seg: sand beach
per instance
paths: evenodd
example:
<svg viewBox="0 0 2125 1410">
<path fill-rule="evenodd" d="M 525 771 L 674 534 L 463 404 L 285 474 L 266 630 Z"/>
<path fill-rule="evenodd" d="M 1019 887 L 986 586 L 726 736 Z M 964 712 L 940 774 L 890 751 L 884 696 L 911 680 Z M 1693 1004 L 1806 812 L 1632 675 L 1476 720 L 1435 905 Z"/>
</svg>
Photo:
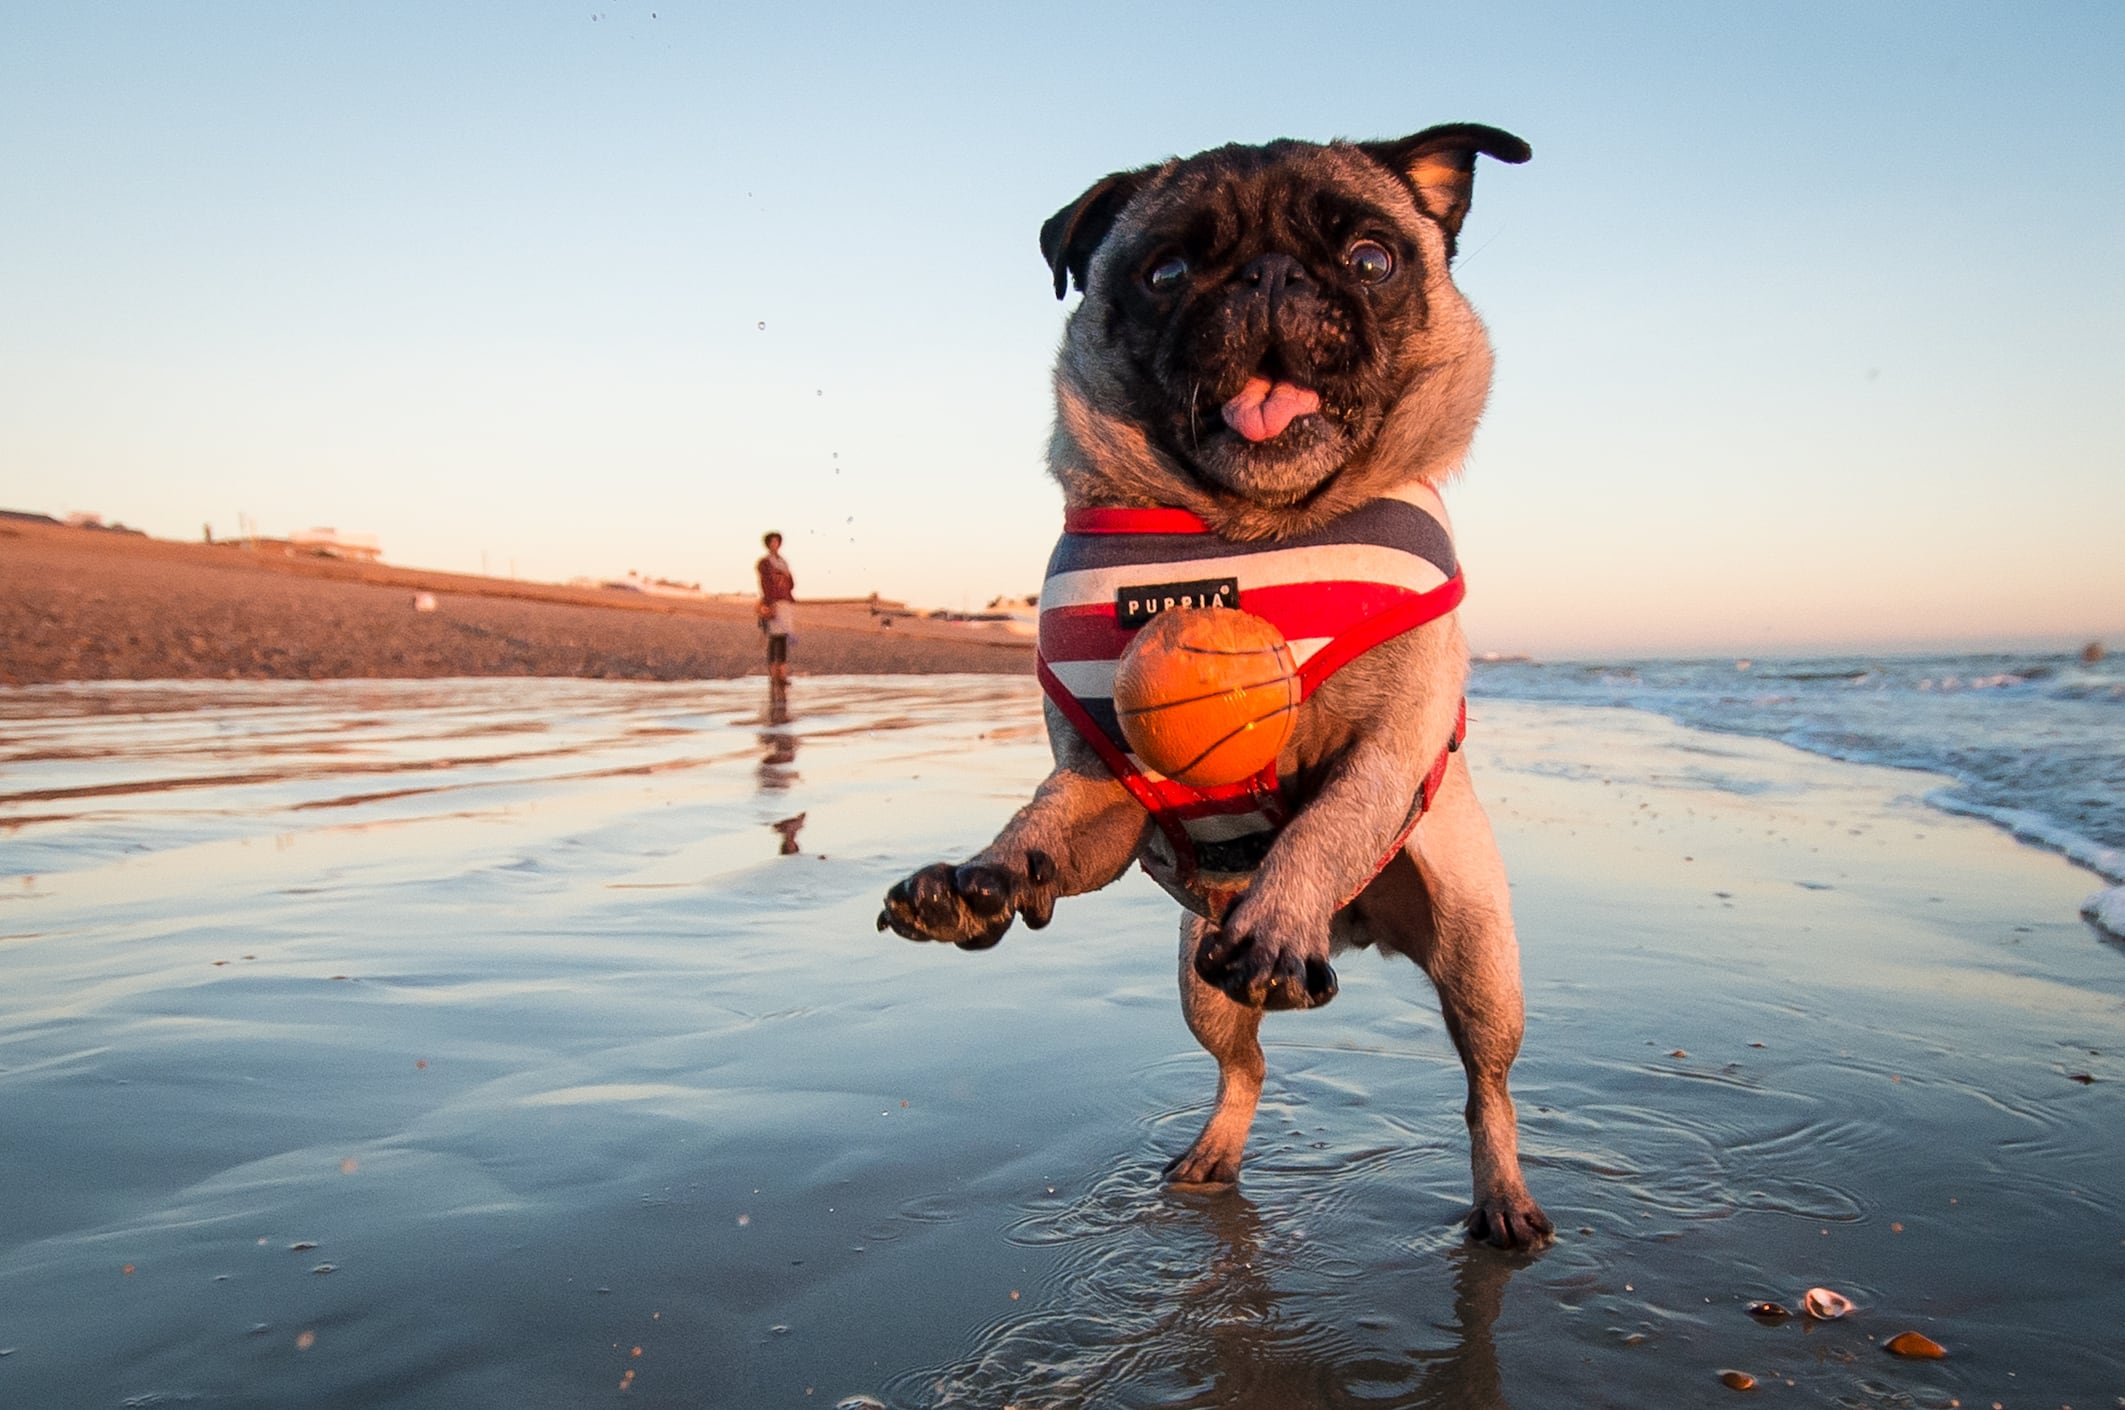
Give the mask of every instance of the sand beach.
<svg viewBox="0 0 2125 1410">
<path fill-rule="evenodd" d="M 764 672 L 762 644 L 749 601 L 658 597 L 621 589 L 569 587 L 328 558 L 271 547 L 178 542 L 18 519 L 0 519 L 0 685 L 72 680 L 421 678 L 501 675 L 663 680 L 728 678 Z M 799 674 L 1030 672 L 1031 640 L 997 626 L 875 612 L 862 603 L 800 603 L 792 669 Z M 421 592 L 434 600 L 432 612 L 413 609 Z"/>
<path fill-rule="evenodd" d="M 1626 1407 L 1741 1403 L 1719 1374 L 1746 1373 L 1769 1404 L 2102 1407 L 2125 1395 L 2115 1310 L 2125 1303 L 2125 953 L 2075 916 L 2090 875 L 1983 822 L 1926 806 L 1929 775 L 1850 764 L 1626 710 L 1478 699 L 1469 756 L 1512 868 L 1530 1017 L 1515 1081 L 1530 1183 L 1559 1225 L 1557 1245 L 1532 1259 L 1467 1246 L 1456 1229 L 1468 1184 L 1459 1073 L 1424 981 L 1405 964 L 1349 955 L 1335 1004 L 1268 1023 L 1269 1085 L 1238 1190 L 1176 1195 L 1156 1178 L 1203 1116 L 1213 1075 L 1174 1006 L 1172 905 L 1135 875 L 978 955 L 876 934 L 878 893 L 911 866 L 977 846 L 1045 769 L 1036 688 L 1018 677 L 948 675 L 663 684 L 577 680 L 89 683 L 0 691 L 0 1353 L 0 1404 L 362 1407 L 763 1406 Z M 1750 1316 L 1820 1285 L 1857 1304 L 1837 1321 Z M 1906 1330 L 1937 1340 L 1946 1358 L 1909 1361 L 1884 1348 Z"/>
</svg>

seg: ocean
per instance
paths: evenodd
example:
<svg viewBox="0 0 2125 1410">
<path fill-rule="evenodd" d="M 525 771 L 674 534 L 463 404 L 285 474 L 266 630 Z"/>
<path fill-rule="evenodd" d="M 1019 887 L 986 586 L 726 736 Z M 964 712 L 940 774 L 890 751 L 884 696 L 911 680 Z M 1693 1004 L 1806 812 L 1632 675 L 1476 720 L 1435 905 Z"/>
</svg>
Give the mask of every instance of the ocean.
<svg viewBox="0 0 2125 1410">
<path fill-rule="evenodd" d="M 2060 852 L 2109 884 L 2089 898 L 2082 913 L 2113 937 L 2125 938 L 2125 655 L 2087 663 L 2071 655 L 1966 654 L 1875 658 L 1847 657 L 1596 662 L 1481 661 L 1474 668 L 1471 697 L 1645 710 L 1694 728 L 1773 739 L 1833 759 L 1928 772 L 1950 780 L 1922 795 L 1935 808 L 1992 821 L 2026 842 Z"/>
</svg>

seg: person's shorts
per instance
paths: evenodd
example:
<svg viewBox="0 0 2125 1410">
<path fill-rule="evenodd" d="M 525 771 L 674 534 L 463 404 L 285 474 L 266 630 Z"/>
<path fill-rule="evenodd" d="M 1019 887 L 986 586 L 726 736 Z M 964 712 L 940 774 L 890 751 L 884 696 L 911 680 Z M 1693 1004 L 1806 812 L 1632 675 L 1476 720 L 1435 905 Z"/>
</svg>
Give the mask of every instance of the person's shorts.
<svg viewBox="0 0 2125 1410">
<path fill-rule="evenodd" d="M 770 662 L 779 663 L 786 661 L 788 645 L 794 637 L 794 614 L 791 604 L 787 601 L 775 602 L 771 611 L 762 621 L 762 626 L 768 637 L 768 653 Z"/>
</svg>

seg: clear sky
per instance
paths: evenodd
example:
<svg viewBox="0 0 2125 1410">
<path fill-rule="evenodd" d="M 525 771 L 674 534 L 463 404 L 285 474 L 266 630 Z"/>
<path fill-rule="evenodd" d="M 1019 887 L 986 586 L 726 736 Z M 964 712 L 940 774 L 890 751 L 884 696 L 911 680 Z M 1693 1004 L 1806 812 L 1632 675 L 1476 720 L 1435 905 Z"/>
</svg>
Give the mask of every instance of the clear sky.
<svg viewBox="0 0 2125 1410">
<path fill-rule="evenodd" d="M 1041 463 L 1060 320 L 1034 238 L 1041 221 L 1105 172 L 1231 140 L 1396 136 L 1445 120 L 1486 121 L 1531 141 L 1530 165 L 1480 170 L 1458 276 L 1499 346 L 1496 392 L 1465 477 L 1449 493 L 1472 586 L 1465 617 L 1477 649 L 1599 655 L 2125 637 L 2125 4 L 991 5 L 597 3 L 0 3 L 0 508 L 96 511 L 167 537 L 327 526 L 378 535 L 393 562 L 548 578 L 638 572 L 742 590 L 763 529 L 781 529 L 804 595 L 872 592 L 953 608 L 1035 590 L 1060 510 Z"/>
</svg>

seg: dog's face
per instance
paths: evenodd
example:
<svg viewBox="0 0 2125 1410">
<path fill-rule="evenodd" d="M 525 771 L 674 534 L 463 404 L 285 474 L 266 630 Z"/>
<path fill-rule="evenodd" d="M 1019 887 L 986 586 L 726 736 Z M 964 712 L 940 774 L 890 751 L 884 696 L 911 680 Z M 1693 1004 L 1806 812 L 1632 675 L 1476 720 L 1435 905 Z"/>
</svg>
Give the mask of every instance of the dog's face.
<svg viewBox="0 0 2125 1410">
<path fill-rule="evenodd" d="M 1252 538 L 1305 529 L 1412 478 L 1441 479 L 1460 462 L 1487 393 L 1490 361 L 1485 333 L 1447 274 L 1479 153 L 1518 163 L 1529 155 L 1525 143 L 1495 129 L 1456 124 L 1390 143 L 1233 146 L 1104 179 L 1045 223 L 1040 239 L 1061 296 L 1073 278 L 1085 298 L 1070 320 L 1057 375 L 1059 416 L 1052 465 L 1073 503 L 1156 503 L 1192 508 L 1232 537 Z"/>
</svg>

